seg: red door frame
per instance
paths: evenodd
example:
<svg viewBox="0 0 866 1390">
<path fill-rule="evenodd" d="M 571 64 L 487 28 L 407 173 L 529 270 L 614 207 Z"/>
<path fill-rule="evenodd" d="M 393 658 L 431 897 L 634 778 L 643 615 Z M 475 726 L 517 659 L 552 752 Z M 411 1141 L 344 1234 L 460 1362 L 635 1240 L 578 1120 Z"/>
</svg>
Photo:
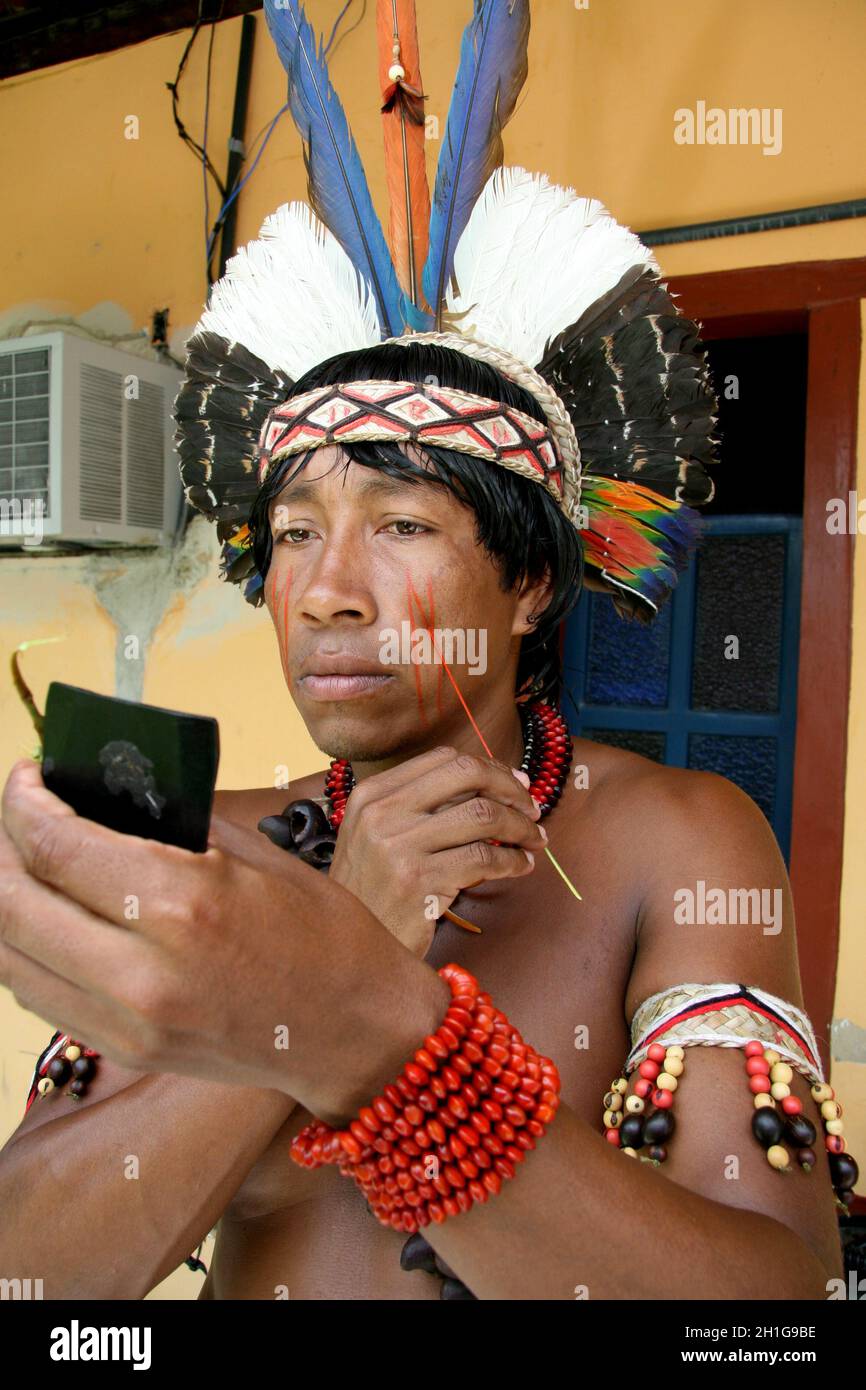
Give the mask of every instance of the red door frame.
<svg viewBox="0 0 866 1390">
<path fill-rule="evenodd" d="M 838 950 L 851 649 L 854 536 L 829 535 L 826 528 L 827 502 L 856 490 L 856 456 L 861 336 L 860 299 L 866 297 L 866 258 L 747 268 L 671 278 L 668 282 L 684 313 L 701 323 L 703 339 L 755 336 L 798 330 L 808 333 L 808 367 L 801 616 L 790 875 L 796 912 L 798 945 L 805 1003 L 819 1041 L 825 1069 L 830 1069 L 829 1035 L 835 991 Z"/>
</svg>

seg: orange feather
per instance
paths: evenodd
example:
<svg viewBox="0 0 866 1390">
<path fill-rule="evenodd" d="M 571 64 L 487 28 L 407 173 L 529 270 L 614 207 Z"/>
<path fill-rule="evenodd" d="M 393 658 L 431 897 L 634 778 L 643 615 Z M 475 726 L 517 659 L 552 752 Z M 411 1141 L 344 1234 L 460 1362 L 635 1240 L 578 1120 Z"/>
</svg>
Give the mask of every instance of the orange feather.
<svg viewBox="0 0 866 1390">
<path fill-rule="evenodd" d="M 377 31 L 387 185 L 390 199 L 389 244 L 400 285 L 423 310 L 427 308 L 421 285 L 421 277 L 428 250 L 430 214 L 430 199 L 425 156 L 424 101 L 420 69 L 415 0 L 377 0 Z M 406 76 L 396 79 L 389 76 L 389 69 L 398 62 Z M 393 53 L 395 42 L 399 42 L 399 57 Z"/>
</svg>

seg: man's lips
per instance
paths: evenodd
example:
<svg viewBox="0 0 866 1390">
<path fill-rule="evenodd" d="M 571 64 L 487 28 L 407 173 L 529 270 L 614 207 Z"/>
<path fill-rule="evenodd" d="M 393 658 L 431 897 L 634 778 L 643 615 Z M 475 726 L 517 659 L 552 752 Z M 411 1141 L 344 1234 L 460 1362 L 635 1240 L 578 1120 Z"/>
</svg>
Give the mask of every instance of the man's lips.
<svg viewBox="0 0 866 1390">
<path fill-rule="evenodd" d="M 343 700 L 378 691 L 392 682 L 394 678 L 391 674 L 379 673 L 359 673 L 355 674 L 307 674 L 300 677 L 297 683 L 298 687 L 311 699 L 321 701 Z"/>
</svg>

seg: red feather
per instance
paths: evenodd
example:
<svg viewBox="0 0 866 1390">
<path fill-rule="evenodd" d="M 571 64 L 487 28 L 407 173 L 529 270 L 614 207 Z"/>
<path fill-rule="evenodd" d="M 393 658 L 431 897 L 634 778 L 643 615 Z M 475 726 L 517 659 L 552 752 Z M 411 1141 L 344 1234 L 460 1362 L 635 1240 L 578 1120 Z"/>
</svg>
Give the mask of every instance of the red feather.
<svg viewBox="0 0 866 1390">
<path fill-rule="evenodd" d="M 430 213 L 430 198 L 425 155 L 424 97 L 421 79 L 417 32 L 415 0 L 377 0 L 377 30 L 387 184 L 390 202 L 389 245 L 400 284 L 420 308 L 427 308 L 421 287 L 421 276 L 428 249 Z M 396 63 L 402 67 L 406 76 L 395 78 L 389 76 L 389 71 Z M 399 56 L 393 52 L 395 42 L 399 42 Z"/>
</svg>

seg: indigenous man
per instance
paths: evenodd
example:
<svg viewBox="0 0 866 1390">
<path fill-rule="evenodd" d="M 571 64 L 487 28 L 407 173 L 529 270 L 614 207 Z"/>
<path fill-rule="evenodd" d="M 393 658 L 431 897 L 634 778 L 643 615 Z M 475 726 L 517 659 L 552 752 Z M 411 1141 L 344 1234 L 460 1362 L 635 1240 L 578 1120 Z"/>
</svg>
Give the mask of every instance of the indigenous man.
<svg viewBox="0 0 866 1390">
<path fill-rule="evenodd" d="M 175 415 L 188 499 L 219 524 L 226 576 L 271 612 L 288 690 L 330 768 L 292 783 L 292 805 L 274 788 L 219 793 L 206 854 L 119 835 L 79 817 L 44 788 L 36 763 L 16 766 L 3 793 L 0 976 L 19 1000 L 58 1027 L 36 1067 L 26 1115 L 0 1159 L 5 1222 L 0 1266 L 50 1269 L 46 1297 L 142 1298 L 220 1223 L 202 1298 L 328 1299 L 821 1298 L 841 1267 L 833 1188 L 846 1202 L 857 1176 L 801 997 L 790 886 L 772 831 L 754 802 L 724 777 L 670 768 L 568 734 L 561 716 L 560 628 L 584 583 L 607 591 L 623 615 L 652 620 L 697 536 L 695 505 L 711 497 L 713 399 L 694 327 L 676 311 L 649 251 L 596 204 L 520 169 L 454 168 L 455 152 L 497 124 L 465 108 L 486 27 L 501 26 L 503 72 L 526 45 L 526 5 L 476 5 L 452 102 L 426 246 L 410 243 L 409 273 L 375 221 L 353 145 L 326 171 L 309 83 L 337 103 L 297 5 L 267 6 L 306 145 L 314 208 L 285 205 L 229 267 L 193 336 Z M 675 904 L 701 879 L 709 890 L 780 892 L 783 930 L 682 925 Z M 484 634 L 484 663 L 444 656 L 443 633 Z M 430 640 L 417 664 L 392 645 L 405 624 Z M 411 96 L 421 84 L 398 47 L 390 81 Z M 504 120 L 523 78 L 490 96 Z M 140 900 L 139 920 L 124 919 L 128 894 Z M 336 167 L 346 196 L 331 197 Z"/>
</svg>

